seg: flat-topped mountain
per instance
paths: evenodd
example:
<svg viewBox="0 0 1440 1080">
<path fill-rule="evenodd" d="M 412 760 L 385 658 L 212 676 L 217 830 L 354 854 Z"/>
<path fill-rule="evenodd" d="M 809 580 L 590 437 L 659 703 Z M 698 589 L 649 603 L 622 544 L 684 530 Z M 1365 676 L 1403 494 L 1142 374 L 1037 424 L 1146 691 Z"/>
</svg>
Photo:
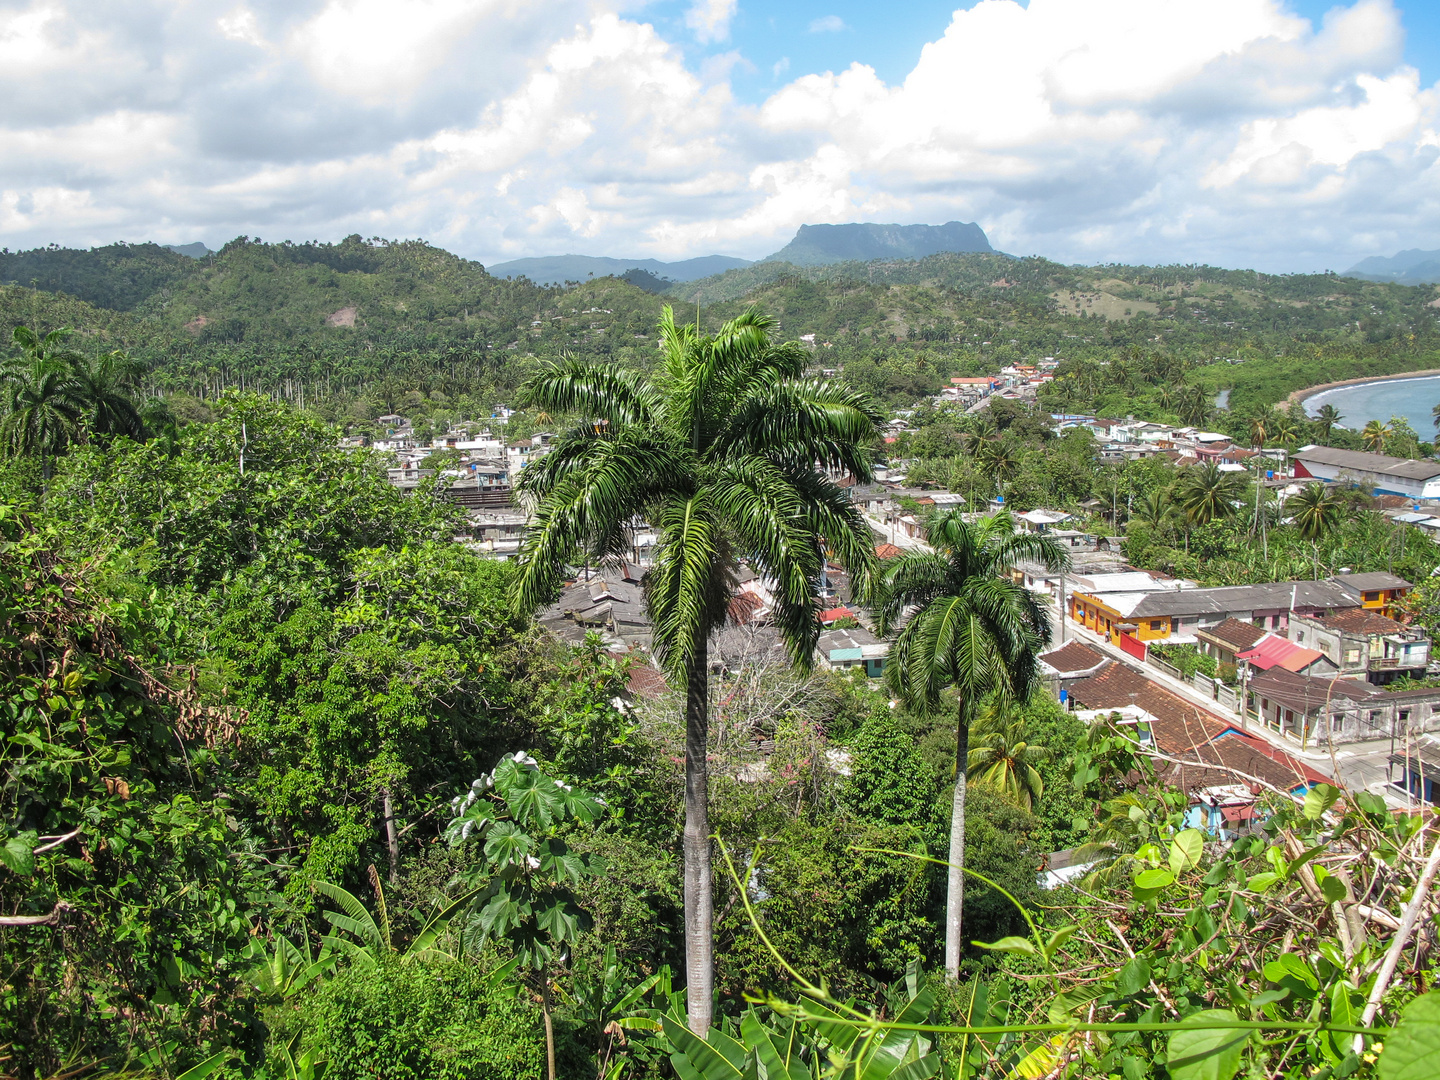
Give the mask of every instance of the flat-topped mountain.
<svg viewBox="0 0 1440 1080">
<path fill-rule="evenodd" d="M 1406 285 L 1416 285 L 1440 281 L 1440 250 L 1408 249 L 1390 257 L 1374 256 L 1366 258 L 1344 273 L 1345 276 L 1378 282 L 1388 282 Z"/>
<path fill-rule="evenodd" d="M 486 269 L 494 276 L 506 278 L 526 277 L 534 283 L 543 285 L 562 284 L 567 281 L 585 281 L 588 277 L 621 276 L 631 269 L 638 269 L 656 277 L 680 282 L 689 281 L 722 273 L 728 270 L 751 265 L 749 260 L 720 255 L 711 255 L 673 262 L 665 262 L 653 259 L 630 259 L 576 255 L 525 258 L 491 265 Z"/>
<path fill-rule="evenodd" d="M 763 261 L 787 262 L 797 266 L 813 266 L 852 261 L 861 262 L 882 259 L 915 260 L 942 253 L 989 253 L 993 251 L 983 231 L 977 224 L 952 221 L 940 226 L 862 223 L 802 225 L 790 243 Z"/>
</svg>

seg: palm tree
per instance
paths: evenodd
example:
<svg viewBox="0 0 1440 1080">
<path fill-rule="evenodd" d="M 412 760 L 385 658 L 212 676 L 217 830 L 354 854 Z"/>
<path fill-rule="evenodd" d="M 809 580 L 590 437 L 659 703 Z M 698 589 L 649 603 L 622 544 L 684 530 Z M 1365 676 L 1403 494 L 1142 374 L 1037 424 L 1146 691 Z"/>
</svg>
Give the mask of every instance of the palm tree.
<svg viewBox="0 0 1440 1080">
<path fill-rule="evenodd" d="M 13 339 L 23 354 L 0 364 L 0 386 L 3 390 L 4 417 L 0 422 L 0 442 L 9 453 L 16 455 L 38 455 L 41 460 L 43 480 L 49 482 L 52 458 L 82 437 L 87 405 L 84 388 L 74 373 L 77 363 L 83 362 L 79 355 L 62 347 L 67 332 L 58 330 L 41 337 L 22 325 L 13 331 Z"/>
<path fill-rule="evenodd" d="M 1148 492 L 1134 503 L 1131 511 L 1132 517 L 1155 528 L 1159 528 L 1163 526 L 1173 507 L 1168 490 L 1157 487 Z"/>
<path fill-rule="evenodd" d="M 1203 387 L 1196 385 L 1187 385 L 1182 388 L 1177 396 L 1177 410 L 1180 417 L 1186 424 L 1197 427 L 1203 425 L 1212 413 L 1213 407 L 1210 396 Z"/>
<path fill-rule="evenodd" d="M 957 691 L 957 738 L 948 863 L 945 951 L 945 968 L 951 978 L 958 977 L 960 959 L 966 788 L 971 724 L 980 701 L 991 698 L 1001 703 L 1024 700 L 1036 685 L 1038 656 L 1050 636 L 1050 616 L 1035 594 L 1009 577 L 1009 569 L 1022 560 L 1036 560 L 1053 572 L 1069 567 L 1067 551 L 1048 535 L 1016 534 L 1008 511 L 968 524 L 958 509 L 932 515 L 926 536 L 934 552 L 909 552 L 887 561 L 877 585 L 875 608 L 878 631 L 885 636 L 898 629 L 886 668 L 887 681 L 902 699 L 913 706 L 936 709 L 947 687 Z"/>
<path fill-rule="evenodd" d="M 121 435 L 137 439 L 143 435 L 145 427 L 141 414 L 127 392 L 144 367 L 122 351 L 116 350 L 89 361 L 77 356 L 72 362 L 72 368 L 87 409 L 87 426 L 92 434 L 107 436 Z"/>
<path fill-rule="evenodd" d="M 1034 765 L 1049 759 L 1051 753 L 1047 748 L 1027 742 L 1023 718 L 1017 715 L 1009 716 L 1001 708 L 991 707 L 978 719 L 972 732 L 967 759 L 967 773 L 975 778 L 975 785 L 993 789 L 1010 801 L 1029 810 L 1042 795 L 1044 787 L 1043 780 Z"/>
<path fill-rule="evenodd" d="M 1391 429 L 1385 424 L 1377 419 L 1372 419 L 1365 426 L 1361 434 L 1366 447 L 1370 452 L 1383 453 L 1387 441 L 1391 434 Z"/>
<path fill-rule="evenodd" d="M 1318 543 L 1337 527 L 1345 517 L 1345 500 L 1338 492 L 1320 483 L 1311 483 L 1303 487 L 1300 492 L 1290 498 L 1286 505 L 1292 521 L 1297 528 L 1302 538 L 1312 543 L 1315 578 L 1319 578 L 1318 553 Z"/>
<path fill-rule="evenodd" d="M 1258 450 L 1262 448 L 1267 438 L 1267 427 L 1264 417 L 1256 417 L 1249 422 L 1249 435 L 1251 446 Z"/>
<path fill-rule="evenodd" d="M 668 306 L 660 321 L 662 361 L 653 379 L 597 360 L 564 358 L 526 383 L 525 404 L 557 414 L 578 414 L 581 422 L 520 475 L 519 491 L 535 505 L 535 527 L 525 541 L 511 599 L 518 610 L 527 611 L 553 598 L 574 561 L 622 558 L 631 548 L 629 530 L 636 518 L 649 522 L 661 535 L 654 564 L 645 577 L 645 592 L 656 656 L 686 697 L 684 895 L 688 1021 L 699 1035 L 709 1029 L 713 1009 L 713 907 L 707 789 L 709 637 L 724 622 L 741 556 L 776 584 L 773 619 L 794 664 L 808 667 L 820 628 L 817 592 L 827 550 L 854 570 L 858 582 L 868 583 L 875 556 L 866 520 L 822 468 L 835 467 L 868 481 L 878 417 L 864 395 L 839 382 L 804 378 L 808 357 L 798 345 L 772 342 L 773 321 L 751 309 L 709 336 L 675 322 Z"/>
<path fill-rule="evenodd" d="M 1315 421 L 1319 428 L 1322 442 L 1328 442 L 1333 428 L 1343 419 L 1343 415 L 1332 405 L 1327 403 L 1318 410 L 1315 417 Z M 1437 426 L 1440 426 L 1440 416 L 1437 416 Z"/>
<path fill-rule="evenodd" d="M 1175 502 L 1190 524 L 1201 525 L 1231 517 L 1236 511 L 1236 502 L 1243 494 L 1244 482 L 1240 473 L 1223 471 L 1213 461 L 1202 464 L 1189 466 L 1183 469 L 1175 485 Z"/>
</svg>

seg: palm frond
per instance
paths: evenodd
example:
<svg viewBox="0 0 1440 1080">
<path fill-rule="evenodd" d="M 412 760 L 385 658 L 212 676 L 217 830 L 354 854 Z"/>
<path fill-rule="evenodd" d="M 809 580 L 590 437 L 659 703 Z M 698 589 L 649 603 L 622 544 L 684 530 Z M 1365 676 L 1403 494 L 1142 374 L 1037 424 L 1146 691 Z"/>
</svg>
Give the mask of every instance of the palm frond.
<svg viewBox="0 0 1440 1080">
<path fill-rule="evenodd" d="M 603 420 L 616 425 L 647 425 L 657 422 L 664 401 L 637 373 L 610 364 L 566 356 L 526 382 L 519 393 L 523 405 L 538 407 L 550 412 L 578 413 L 585 419 Z"/>
<path fill-rule="evenodd" d="M 666 672 L 679 685 L 687 684 L 690 667 L 713 631 L 722 624 L 734 586 L 733 563 L 722 530 L 718 528 L 709 492 L 704 488 L 689 497 L 665 503 L 655 522 L 662 536 L 655 563 L 645 577 L 646 599 L 653 623 L 655 653 Z"/>
</svg>

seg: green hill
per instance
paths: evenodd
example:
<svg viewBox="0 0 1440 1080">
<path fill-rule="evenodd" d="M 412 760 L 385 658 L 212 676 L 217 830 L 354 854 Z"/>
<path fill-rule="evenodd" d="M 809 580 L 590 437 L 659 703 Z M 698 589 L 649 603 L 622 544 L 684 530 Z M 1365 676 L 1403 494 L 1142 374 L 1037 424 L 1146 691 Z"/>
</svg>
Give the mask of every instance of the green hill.
<svg viewBox="0 0 1440 1080">
<path fill-rule="evenodd" d="M 0 320 L 6 325 L 67 326 L 107 347 L 126 347 L 150 364 L 154 385 L 204 396 L 240 384 L 307 401 L 347 401 L 384 381 L 392 400 L 403 386 L 443 387 L 445 396 L 504 402 L 538 359 L 569 351 L 610 356 L 623 365 L 646 365 L 654 359 L 655 323 L 665 302 L 711 326 L 755 303 L 779 318 L 785 337 L 815 336 L 817 365 L 847 368 L 886 402 L 900 407 L 940 386 L 951 374 L 995 371 L 1005 363 L 1055 356 L 1103 373 L 1115 356 L 1162 354 L 1184 364 L 1187 380 L 1211 389 L 1233 388 L 1232 406 L 1259 407 L 1338 372 L 1380 373 L 1438 366 L 1436 289 L 1325 275 L 1271 275 L 1201 266 L 1076 266 L 994 253 L 943 253 L 916 260 L 889 259 L 802 267 L 769 261 L 674 286 L 658 296 L 611 276 L 564 288 L 494 277 L 482 266 L 419 240 L 393 242 L 352 236 L 338 243 L 268 244 L 242 237 L 197 260 L 151 244 L 1 253 Z M 1149 406 L 1150 385 L 1052 397 L 1064 408 Z"/>
</svg>

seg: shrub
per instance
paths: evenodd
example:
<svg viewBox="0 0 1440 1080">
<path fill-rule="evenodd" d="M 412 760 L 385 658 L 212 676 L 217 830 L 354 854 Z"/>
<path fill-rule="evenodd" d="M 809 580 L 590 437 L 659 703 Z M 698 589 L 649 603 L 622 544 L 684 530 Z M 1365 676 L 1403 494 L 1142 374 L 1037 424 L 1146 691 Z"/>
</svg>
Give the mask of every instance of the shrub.
<svg viewBox="0 0 1440 1080">
<path fill-rule="evenodd" d="M 512 979 L 493 985 L 488 975 L 495 962 L 445 961 L 385 965 L 376 970 L 350 967 L 320 987 L 293 1012 L 272 1018 L 273 1042 L 287 1042 L 300 1027 L 304 1046 L 316 1048 L 318 1057 L 327 1061 L 327 1080 L 358 1080 L 383 1076 L 388 1080 L 534 1080 L 544 1073 L 544 1039 L 539 1011 Z"/>
</svg>

